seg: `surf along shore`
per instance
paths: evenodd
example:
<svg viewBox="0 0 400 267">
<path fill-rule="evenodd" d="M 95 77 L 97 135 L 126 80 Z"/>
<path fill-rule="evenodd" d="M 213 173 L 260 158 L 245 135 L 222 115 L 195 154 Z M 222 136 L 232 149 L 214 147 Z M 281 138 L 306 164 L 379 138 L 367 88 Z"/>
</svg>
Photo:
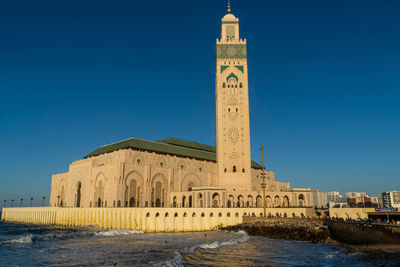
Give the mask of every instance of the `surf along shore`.
<svg viewBox="0 0 400 267">
<path fill-rule="evenodd" d="M 281 239 L 301 241 L 307 241 L 315 243 L 321 243 L 341 246 L 361 252 L 364 257 L 378 259 L 392 259 L 400 262 L 400 227 L 396 226 L 376 225 L 329 220 L 313 219 L 285 218 L 262 218 L 248 217 L 244 219 L 242 224 L 235 225 L 221 228 L 221 230 L 235 231 L 244 230 L 248 235 L 257 236 L 263 236 L 275 239 Z"/>
</svg>

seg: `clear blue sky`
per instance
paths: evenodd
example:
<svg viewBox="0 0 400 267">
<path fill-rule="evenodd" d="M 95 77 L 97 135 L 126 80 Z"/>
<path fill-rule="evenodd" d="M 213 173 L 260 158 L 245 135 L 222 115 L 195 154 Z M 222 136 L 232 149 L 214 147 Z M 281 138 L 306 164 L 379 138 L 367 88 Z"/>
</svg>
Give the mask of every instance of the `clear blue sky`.
<svg viewBox="0 0 400 267">
<path fill-rule="evenodd" d="M 173 137 L 215 145 L 215 95 L 214 91 L 215 41 L 219 34 L 221 17 L 226 14 L 226 0 L 180 1 L 40 1 L 4 1 L 0 3 L 0 200 L 14 198 L 49 195 L 52 174 L 67 171 L 69 164 L 102 145 L 133 137 L 151 140 Z M 323 190 L 380 192 L 400 188 L 400 1 L 352 0 L 313 0 L 246 1 L 232 0 L 232 13 L 239 17 L 241 37 L 246 37 L 248 42 L 252 158 L 260 163 L 259 146 L 264 145 L 267 168 L 276 172 L 278 180 L 291 182 L 292 186 L 318 188 Z"/>
</svg>

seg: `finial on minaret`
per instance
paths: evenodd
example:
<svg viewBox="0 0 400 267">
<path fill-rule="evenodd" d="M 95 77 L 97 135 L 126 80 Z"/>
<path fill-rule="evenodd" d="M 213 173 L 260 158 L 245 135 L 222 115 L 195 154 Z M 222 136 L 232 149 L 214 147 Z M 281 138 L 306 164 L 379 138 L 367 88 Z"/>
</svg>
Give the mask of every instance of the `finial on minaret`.
<svg viewBox="0 0 400 267">
<path fill-rule="evenodd" d="M 229 15 L 231 12 L 230 0 L 228 0 L 228 8 L 227 11 Z"/>
</svg>

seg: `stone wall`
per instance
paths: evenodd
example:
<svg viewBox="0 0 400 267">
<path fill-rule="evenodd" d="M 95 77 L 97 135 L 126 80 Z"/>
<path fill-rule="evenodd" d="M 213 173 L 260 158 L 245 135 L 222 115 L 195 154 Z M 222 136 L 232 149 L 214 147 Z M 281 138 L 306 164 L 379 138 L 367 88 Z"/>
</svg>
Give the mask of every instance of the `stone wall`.
<svg viewBox="0 0 400 267">
<path fill-rule="evenodd" d="M 238 224 L 243 222 L 243 216 L 262 216 L 263 208 L 70 208 L 48 207 L 31 207 L 29 208 L 3 208 L 1 220 L 9 222 L 56 225 L 74 227 L 96 225 L 106 229 L 136 229 L 145 232 L 174 232 L 197 231 L 206 231 L 215 229 L 221 226 L 228 226 Z M 286 214 L 290 216 L 294 215 L 300 217 L 309 213 L 306 208 L 273 208 L 267 210 L 267 214 Z"/>
<path fill-rule="evenodd" d="M 374 212 L 376 208 L 330 208 L 329 211 L 330 217 L 333 218 L 350 219 L 367 219 L 368 217 L 368 212 Z"/>
</svg>

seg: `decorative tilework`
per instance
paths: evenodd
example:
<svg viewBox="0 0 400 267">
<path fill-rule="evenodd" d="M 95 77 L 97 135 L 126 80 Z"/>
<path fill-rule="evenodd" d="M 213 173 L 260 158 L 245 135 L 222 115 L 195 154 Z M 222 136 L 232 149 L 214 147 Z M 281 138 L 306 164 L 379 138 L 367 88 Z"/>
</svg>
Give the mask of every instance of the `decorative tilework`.
<svg viewBox="0 0 400 267">
<path fill-rule="evenodd" d="M 228 75 L 226 79 L 226 81 L 230 81 L 228 80 L 232 78 L 236 79 L 237 83 L 238 81 L 238 77 L 233 73 L 232 73 Z"/>
<path fill-rule="evenodd" d="M 228 66 L 221 66 L 221 71 L 220 69 L 221 73 L 223 72 L 228 68 L 230 67 Z"/>
<path fill-rule="evenodd" d="M 243 73 L 244 73 L 244 67 L 242 66 L 234 66 Z"/>
<path fill-rule="evenodd" d="M 246 44 L 217 44 L 216 53 L 218 59 L 242 59 L 247 58 L 247 51 Z"/>
</svg>

